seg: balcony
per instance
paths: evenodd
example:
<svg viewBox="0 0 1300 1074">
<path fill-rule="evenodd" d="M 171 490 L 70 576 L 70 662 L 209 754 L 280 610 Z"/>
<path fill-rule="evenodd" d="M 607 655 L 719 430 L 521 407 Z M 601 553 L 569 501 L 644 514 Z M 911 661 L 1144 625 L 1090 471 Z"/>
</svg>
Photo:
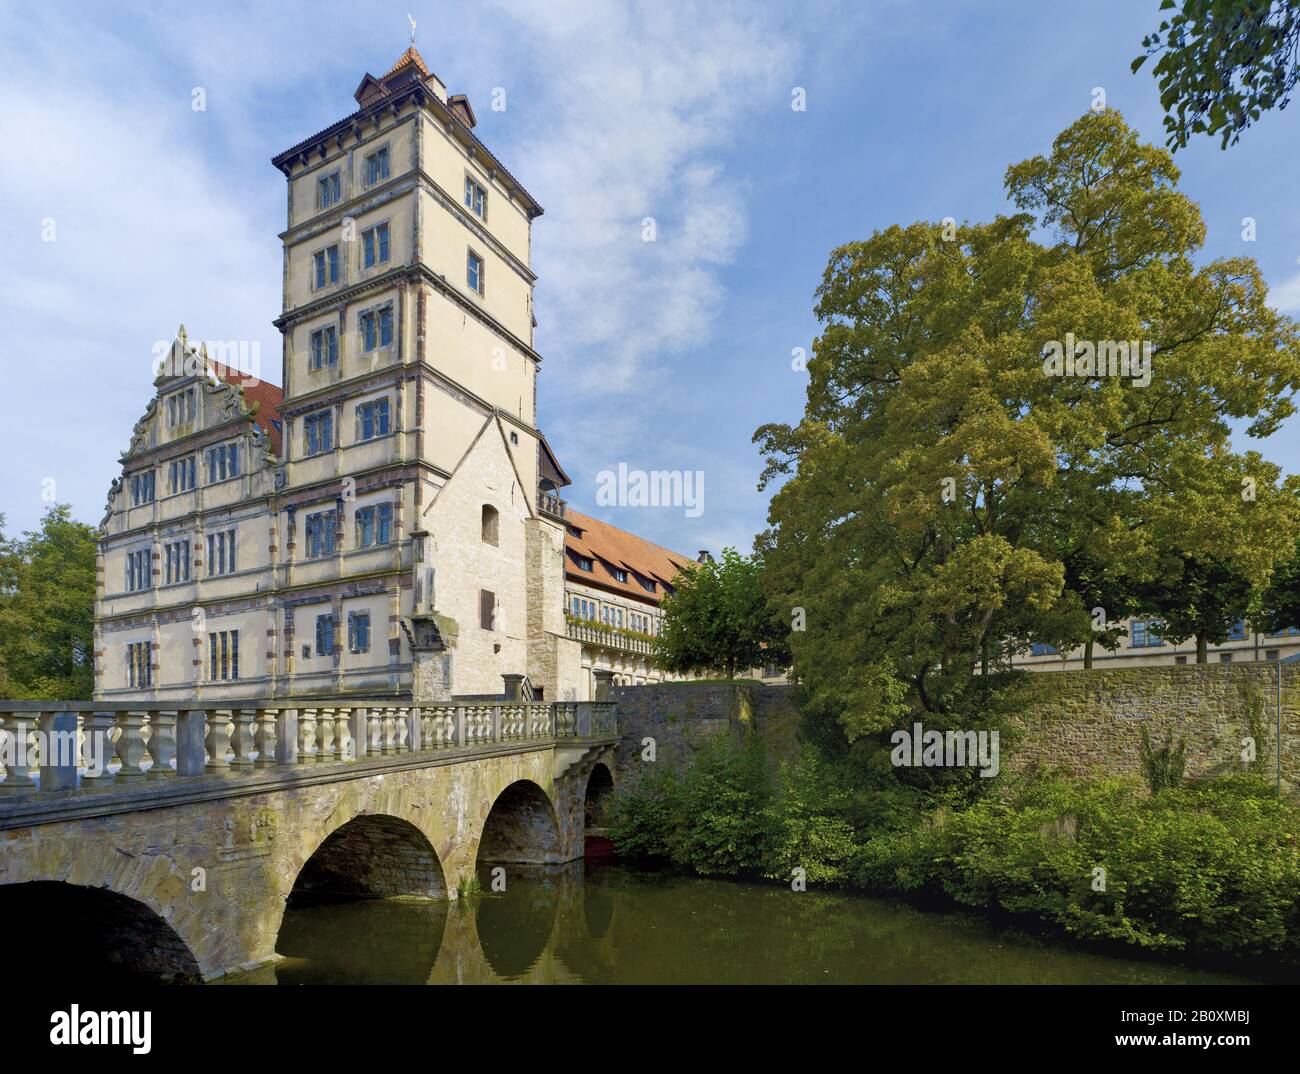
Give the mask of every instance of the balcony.
<svg viewBox="0 0 1300 1074">
<path fill-rule="evenodd" d="M 553 493 L 539 492 L 538 497 L 538 508 L 541 513 L 563 522 L 566 518 L 566 502 Z"/>
<path fill-rule="evenodd" d="M 577 622 L 570 619 L 567 623 L 567 636 L 571 639 L 582 643 L 620 651 L 653 656 L 655 651 L 653 641 L 646 638 L 636 637 L 591 623 Z"/>
</svg>

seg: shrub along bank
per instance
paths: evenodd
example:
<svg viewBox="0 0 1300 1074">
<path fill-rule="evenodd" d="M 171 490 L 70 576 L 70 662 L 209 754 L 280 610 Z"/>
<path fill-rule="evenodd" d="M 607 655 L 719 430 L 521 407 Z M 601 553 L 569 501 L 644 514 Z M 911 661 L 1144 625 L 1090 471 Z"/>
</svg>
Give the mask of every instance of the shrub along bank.
<svg viewBox="0 0 1300 1074">
<path fill-rule="evenodd" d="M 1041 771 L 1003 780 L 954 779 L 923 787 L 885 770 L 866 777 L 850 763 L 828 761 L 809 745 L 796 762 L 771 766 L 758 743 L 719 738 L 702 745 L 685 771 L 654 770 L 615 803 L 613 841 L 625 857 L 663 863 L 705 876 L 765 877 L 789 882 L 799 868 L 808 882 L 914 897 L 940 897 L 966 906 L 1030 916 L 1086 940 L 1118 941 L 1148 950 L 1194 955 L 1266 956 L 1300 964 L 1300 807 L 1253 774 L 1221 777 L 1152 792 L 1135 779 L 1117 777 L 1084 783 Z"/>
</svg>

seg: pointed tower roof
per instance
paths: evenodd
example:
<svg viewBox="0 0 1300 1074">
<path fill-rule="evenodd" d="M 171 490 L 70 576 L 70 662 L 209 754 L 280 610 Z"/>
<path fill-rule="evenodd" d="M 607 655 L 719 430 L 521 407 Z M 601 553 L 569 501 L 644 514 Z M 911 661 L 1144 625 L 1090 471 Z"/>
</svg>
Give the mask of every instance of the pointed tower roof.
<svg viewBox="0 0 1300 1074">
<path fill-rule="evenodd" d="M 408 66 L 413 64 L 423 78 L 430 77 L 430 72 L 417 49 L 412 45 L 406 49 L 402 55 L 383 77 L 385 81 L 393 75 Z"/>
</svg>

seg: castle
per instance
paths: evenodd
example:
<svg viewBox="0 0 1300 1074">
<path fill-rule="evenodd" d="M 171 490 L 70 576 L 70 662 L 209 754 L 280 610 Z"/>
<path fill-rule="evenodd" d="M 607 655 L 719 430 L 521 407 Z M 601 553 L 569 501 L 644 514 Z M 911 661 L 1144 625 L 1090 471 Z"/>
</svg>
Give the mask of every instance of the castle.
<svg viewBox="0 0 1300 1074">
<path fill-rule="evenodd" d="M 95 617 L 97 699 L 385 696 L 422 701 L 503 695 L 585 701 L 607 682 L 643 683 L 664 679 L 652 656 L 660 603 L 692 560 L 571 510 L 559 496 L 570 481 L 538 426 L 531 227 L 544 210 L 476 135 L 474 112 L 464 95 L 451 95 L 412 46 L 382 78 L 366 74 L 355 93 L 356 111 L 273 158 L 287 182 L 287 225 L 283 233 L 282 388 L 179 334 L 156 362 L 155 393 L 135 429 L 110 493 L 99 544 Z"/>
</svg>

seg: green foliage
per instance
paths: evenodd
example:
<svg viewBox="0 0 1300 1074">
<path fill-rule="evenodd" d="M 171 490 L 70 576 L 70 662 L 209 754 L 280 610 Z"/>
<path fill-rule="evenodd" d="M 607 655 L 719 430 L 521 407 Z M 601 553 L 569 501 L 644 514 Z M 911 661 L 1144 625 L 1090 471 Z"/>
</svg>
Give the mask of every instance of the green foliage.
<svg viewBox="0 0 1300 1074">
<path fill-rule="evenodd" d="M 1141 42 L 1146 52 L 1131 62 L 1135 73 L 1150 56 L 1160 56 L 1153 69 L 1160 90 L 1168 145 L 1175 149 L 1185 147 L 1194 134 L 1221 135 L 1221 149 L 1237 142 L 1243 132 L 1268 109 L 1285 107 L 1300 74 L 1296 56 L 1300 46 L 1300 1 L 1286 0 L 1162 0 L 1161 11 L 1176 10 Z"/>
<path fill-rule="evenodd" d="M 1147 725 L 1141 725 L 1140 730 L 1139 759 L 1143 775 L 1152 793 L 1157 794 L 1164 790 L 1179 788 L 1182 784 L 1185 765 L 1185 740 L 1180 739 L 1177 745 L 1173 744 L 1173 729 L 1167 732 L 1165 745 L 1153 749 Z"/>
<path fill-rule="evenodd" d="M 1170 573 L 1157 584 L 1147 588 L 1142 610 L 1160 614 L 1164 624 L 1160 632 L 1162 638 L 1176 644 L 1190 638 L 1197 639 L 1197 663 L 1208 663 L 1208 645 L 1226 641 L 1235 625 L 1246 616 L 1254 592 L 1249 579 L 1239 571 L 1213 559 L 1188 558 L 1184 560 L 1175 559 L 1170 566 Z"/>
<path fill-rule="evenodd" d="M 660 636 L 654 640 L 660 665 L 674 672 L 693 672 L 724 669 L 729 679 L 738 671 L 767 662 L 785 663 L 788 656 L 785 641 L 788 624 L 767 605 L 762 581 L 763 563 L 759 556 L 743 557 L 732 548 L 726 548 L 720 560 L 704 562 L 678 576 L 676 591 L 664 601 Z"/>
<path fill-rule="evenodd" d="M 96 530 L 71 519 L 68 506 L 51 507 L 42 520 L 41 529 L 15 538 L 0 537 L 0 697 L 11 699 L 52 700 L 90 699 L 93 691 L 93 611 L 95 591 Z"/>
<path fill-rule="evenodd" d="M 1241 775 L 1147 797 L 1134 781 L 1114 779 L 1081 784 L 1048 778 L 1028 782 L 1007 799 L 988 799 L 935 823 L 884 834 L 866 844 L 855 862 L 855 881 L 875 891 L 942 893 L 966 905 L 1036 915 L 1080 937 L 1120 941 L 1155 950 L 1283 954 L 1292 959 L 1300 954 L 1300 811 L 1294 803 L 1273 799 L 1266 783 Z M 1104 890 L 1096 890 L 1098 867 L 1104 869 Z"/>
<path fill-rule="evenodd" d="M 1290 628 L 1300 628 L 1300 540 L 1298 540 L 1293 554 L 1277 566 L 1267 587 L 1261 595 L 1253 618 L 1257 628 L 1270 633 L 1279 633 Z"/>
<path fill-rule="evenodd" d="M 1059 135 L 1049 153 L 1011 166 L 1004 181 L 1016 215 L 950 228 L 924 222 L 888 229 L 833 250 L 816 298 L 822 332 L 815 342 L 804 414 L 798 426 L 766 425 L 754 434 L 767 459 L 764 484 L 785 479 L 769 506 L 770 529 L 758 539 L 773 607 L 806 609 L 806 630 L 789 634 L 795 672 L 818 707 L 856 721 L 896 705 L 881 680 L 894 675 L 927 713 L 944 712 L 982 670 L 998 671 L 1033 641 L 1082 645 L 1092 636 L 1091 609 L 1100 605 L 1115 623 L 1162 564 L 1212 561 L 1258 589 L 1295 547 L 1300 524 L 1300 482 L 1254 452 L 1233 452 L 1229 439 L 1233 421 L 1248 417 L 1250 436 L 1268 436 L 1294 412 L 1292 396 L 1300 385 L 1300 335 L 1294 322 L 1272 310 L 1258 265 L 1246 257 L 1196 262 L 1206 231 L 1197 206 L 1177 189 L 1179 174 L 1167 150 L 1143 144 L 1115 111 L 1088 113 Z M 1150 384 L 1119 376 L 1046 375 L 1043 349 L 1066 340 L 1141 340 L 1151 344 Z"/>
<path fill-rule="evenodd" d="M 794 869 L 801 868 L 808 883 L 835 883 L 845 880 L 847 867 L 856 849 L 855 831 L 846 818 L 851 802 L 851 795 L 842 771 L 826 763 L 812 746 L 806 746 L 796 763 L 782 762 L 776 792 L 768 810 L 771 840 L 764 862 L 764 873 L 770 878 L 790 881 Z"/>
</svg>

